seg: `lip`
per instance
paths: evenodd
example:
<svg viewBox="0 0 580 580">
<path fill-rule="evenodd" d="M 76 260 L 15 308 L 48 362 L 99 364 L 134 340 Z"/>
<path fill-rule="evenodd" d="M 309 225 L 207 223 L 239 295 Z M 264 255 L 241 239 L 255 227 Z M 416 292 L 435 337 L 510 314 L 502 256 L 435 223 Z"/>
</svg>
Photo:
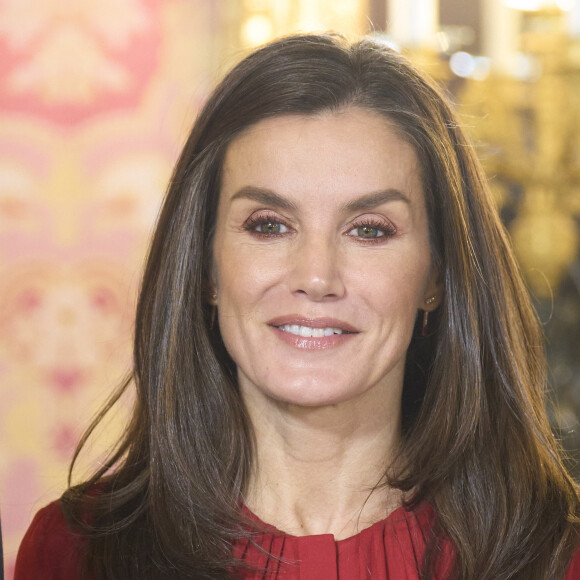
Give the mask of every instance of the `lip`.
<svg viewBox="0 0 580 580">
<path fill-rule="evenodd" d="M 268 325 L 275 327 L 283 326 L 287 324 L 293 325 L 307 326 L 313 328 L 337 328 L 345 332 L 356 334 L 359 332 L 355 327 L 339 319 L 327 317 L 313 318 L 309 318 L 298 315 L 290 314 L 292 315 L 279 316 L 267 322 Z"/>
<path fill-rule="evenodd" d="M 295 315 L 279 316 L 269 321 L 268 324 L 277 337 L 288 345 L 301 350 L 318 351 L 326 350 L 340 346 L 356 337 L 359 332 L 356 328 L 349 324 L 338 319 L 325 317 L 323 318 L 306 318 L 302 316 Z M 315 328 L 325 328 L 329 327 L 343 330 L 344 334 L 334 334 L 329 336 L 317 337 L 303 337 L 281 330 L 279 327 L 288 324 L 293 324 Z"/>
</svg>

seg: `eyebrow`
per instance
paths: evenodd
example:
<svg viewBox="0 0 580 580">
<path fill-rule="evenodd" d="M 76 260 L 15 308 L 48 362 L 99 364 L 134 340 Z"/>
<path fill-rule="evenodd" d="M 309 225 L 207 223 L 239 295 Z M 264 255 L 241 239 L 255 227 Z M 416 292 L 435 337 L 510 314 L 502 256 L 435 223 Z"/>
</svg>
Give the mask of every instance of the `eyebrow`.
<svg viewBox="0 0 580 580">
<path fill-rule="evenodd" d="M 371 210 L 385 203 L 396 201 L 401 201 L 411 206 L 411 201 L 404 193 L 397 189 L 389 188 L 389 189 L 368 193 L 348 202 L 342 207 L 346 212 L 363 211 Z"/>
<path fill-rule="evenodd" d="M 396 201 L 401 201 L 411 206 L 411 201 L 404 193 L 397 189 L 389 188 L 389 189 L 368 193 L 348 202 L 342 206 L 342 211 L 347 212 L 366 211 L 371 210 L 385 203 Z M 290 211 L 298 209 L 296 204 L 288 199 L 269 189 L 253 186 L 244 186 L 232 196 L 231 202 L 237 199 L 248 199 L 283 210 Z"/>
<path fill-rule="evenodd" d="M 253 186 L 245 186 L 236 192 L 232 197 L 230 201 L 232 202 L 237 199 L 247 199 L 251 200 L 286 211 L 297 210 L 297 207 L 295 203 L 269 189 Z"/>
</svg>

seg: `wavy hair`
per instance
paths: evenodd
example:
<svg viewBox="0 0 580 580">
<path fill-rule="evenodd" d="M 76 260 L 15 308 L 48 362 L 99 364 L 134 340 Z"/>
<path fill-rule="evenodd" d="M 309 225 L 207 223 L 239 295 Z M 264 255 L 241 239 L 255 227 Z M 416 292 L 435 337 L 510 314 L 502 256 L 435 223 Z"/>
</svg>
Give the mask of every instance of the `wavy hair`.
<svg viewBox="0 0 580 580">
<path fill-rule="evenodd" d="M 367 38 L 350 43 L 335 35 L 301 35 L 280 39 L 254 52 L 237 65 L 214 90 L 197 119 L 173 173 L 149 253 L 137 307 L 133 373 L 111 399 L 80 442 L 74 460 L 96 426 L 129 386 L 136 388 L 135 410 L 126 431 L 107 461 L 85 483 L 69 488 L 61 500 L 67 519 L 89 538 L 86 567 L 94 578 L 228 578 L 232 567 L 231 544 L 242 535 L 240 508 L 252 463 L 254 447 L 252 429 L 237 388 L 236 370 L 216 329 L 212 329 L 208 290 L 221 169 L 227 146 L 237 134 L 259 121 L 277 115 L 304 115 L 356 106 L 386 116 L 414 148 L 420 162 L 429 222 L 432 255 L 445 291 L 430 337 L 414 336 L 409 349 L 403 396 L 403 435 L 400 452 L 406 466 L 388 480 L 391 486 L 414 491 L 413 503 L 429 500 L 439 516 L 420 572 L 425 578 L 431 578 L 443 540 L 451 540 L 455 554 L 454 577 L 459 580 L 540 579 L 562 577 L 578 539 L 579 492 L 565 469 L 545 413 L 545 362 L 539 325 L 476 156 L 444 94 L 397 52 Z"/>
</svg>

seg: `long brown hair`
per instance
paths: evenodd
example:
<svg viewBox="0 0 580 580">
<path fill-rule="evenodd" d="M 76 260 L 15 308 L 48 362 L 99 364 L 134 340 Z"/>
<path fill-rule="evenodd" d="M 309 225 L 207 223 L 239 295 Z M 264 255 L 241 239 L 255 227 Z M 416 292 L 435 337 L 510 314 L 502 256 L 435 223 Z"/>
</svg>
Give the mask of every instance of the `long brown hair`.
<svg viewBox="0 0 580 580">
<path fill-rule="evenodd" d="M 445 289 L 429 338 L 415 336 L 409 349 L 403 399 L 404 432 L 401 453 L 408 463 L 389 484 L 415 492 L 413 502 L 429 500 L 439 516 L 423 564 L 422 577 L 431 577 L 442 540 L 451 540 L 455 553 L 455 578 L 468 580 L 561 578 L 578 539 L 578 491 L 563 466 L 545 414 L 545 366 L 540 329 L 478 162 L 450 106 L 437 87 L 396 52 L 366 38 L 350 44 L 335 35 L 303 35 L 281 39 L 253 53 L 234 68 L 217 87 L 199 115 L 175 169 L 150 250 L 137 309 L 133 373 L 96 420 L 79 445 L 78 452 L 98 423 L 130 384 L 136 387 L 135 411 L 126 432 L 108 461 L 88 481 L 67 491 L 61 500 L 68 519 L 89 537 L 87 567 L 95 578 L 226 578 L 231 564 L 231 544 L 241 535 L 240 508 L 253 456 L 253 433 L 238 392 L 235 368 L 223 345 L 217 328 L 211 328 L 208 294 L 214 228 L 222 164 L 227 146 L 240 131 L 267 117 L 285 114 L 308 114 L 354 106 L 378 112 L 392 121 L 415 149 L 421 164 L 429 219 L 432 254 Z"/>
</svg>

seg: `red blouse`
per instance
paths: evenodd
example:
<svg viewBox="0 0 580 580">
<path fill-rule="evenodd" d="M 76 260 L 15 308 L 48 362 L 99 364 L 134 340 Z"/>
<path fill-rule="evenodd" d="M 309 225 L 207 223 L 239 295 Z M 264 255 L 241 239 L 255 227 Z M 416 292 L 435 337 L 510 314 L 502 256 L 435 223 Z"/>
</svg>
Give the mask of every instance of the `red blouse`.
<svg viewBox="0 0 580 580">
<path fill-rule="evenodd" d="M 244 579 L 327 580 L 419 580 L 418 570 L 423 556 L 426 536 L 432 526 L 435 515 L 432 507 L 425 502 L 412 512 L 400 508 L 381 521 L 349 538 L 337 541 L 329 534 L 299 537 L 286 534 L 268 526 L 254 541 L 263 551 L 248 541 L 240 542 L 234 547 L 234 554 L 261 572 L 249 571 L 241 573 Z M 58 501 L 38 511 L 21 544 L 17 559 L 14 580 L 77 580 L 83 542 L 69 532 Z M 451 562 L 451 549 L 446 546 L 434 579 L 444 580 Z M 580 549 L 568 570 L 565 580 L 580 580 Z"/>
</svg>

